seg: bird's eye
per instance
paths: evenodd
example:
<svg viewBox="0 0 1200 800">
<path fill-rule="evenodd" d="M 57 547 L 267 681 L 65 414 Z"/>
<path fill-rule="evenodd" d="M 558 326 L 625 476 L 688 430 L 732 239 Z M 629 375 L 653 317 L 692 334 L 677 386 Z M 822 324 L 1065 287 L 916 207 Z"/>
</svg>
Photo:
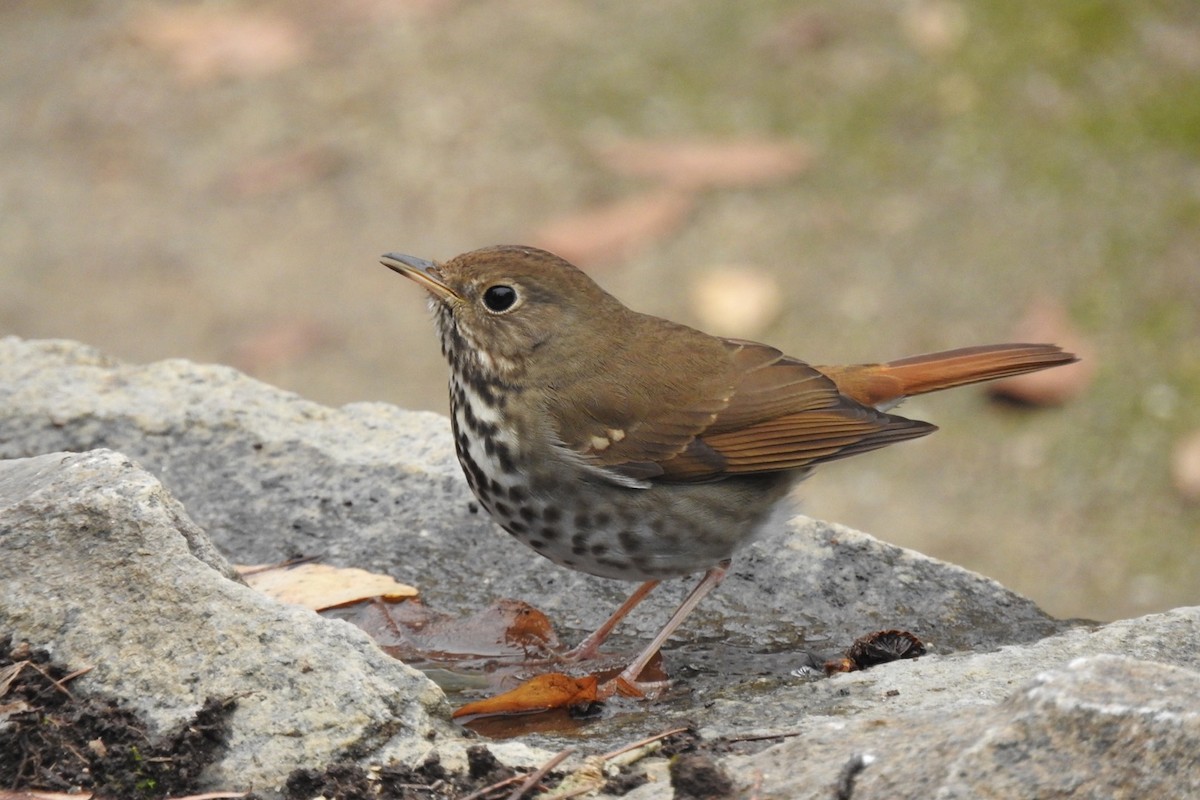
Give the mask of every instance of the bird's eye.
<svg viewBox="0 0 1200 800">
<path fill-rule="evenodd" d="M 501 313 L 508 310 L 517 302 L 517 292 L 509 285 L 493 285 L 485 290 L 483 297 L 484 304 L 489 311 L 496 313 Z"/>
</svg>

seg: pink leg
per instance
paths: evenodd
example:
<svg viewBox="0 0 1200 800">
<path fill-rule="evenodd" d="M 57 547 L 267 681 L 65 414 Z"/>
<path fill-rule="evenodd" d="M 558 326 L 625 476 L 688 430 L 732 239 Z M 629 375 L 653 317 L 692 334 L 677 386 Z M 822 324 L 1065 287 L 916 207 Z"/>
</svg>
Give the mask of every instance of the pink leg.
<svg viewBox="0 0 1200 800">
<path fill-rule="evenodd" d="M 645 667 L 666 641 L 706 595 L 722 582 L 731 562 L 727 560 L 709 569 L 701 580 L 684 600 L 663 628 L 637 658 L 612 681 L 617 684 L 624 682 L 636 690 L 639 686 L 637 679 Z M 652 684 L 647 688 L 656 688 Z"/>
<path fill-rule="evenodd" d="M 656 588 L 661 581 L 651 580 L 640 585 L 618 609 L 612 614 L 610 618 L 577 646 L 563 656 L 564 660 L 573 662 L 595 658 L 598 653 L 599 648 L 611 633 L 618 623 Z"/>
</svg>

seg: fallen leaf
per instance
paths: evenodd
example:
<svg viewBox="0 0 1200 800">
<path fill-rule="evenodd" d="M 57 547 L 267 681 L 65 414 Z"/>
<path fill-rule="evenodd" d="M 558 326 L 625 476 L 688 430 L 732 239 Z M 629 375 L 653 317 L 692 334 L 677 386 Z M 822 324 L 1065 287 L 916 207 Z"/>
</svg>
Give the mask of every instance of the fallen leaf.
<svg viewBox="0 0 1200 800">
<path fill-rule="evenodd" d="M 627 140 L 596 147 L 597 156 L 611 169 L 622 175 L 660 180 L 679 190 L 749 187 L 786 181 L 805 171 L 812 163 L 812 151 L 807 145 L 798 142 L 748 138 L 723 141 L 685 140 Z"/>
<path fill-rule="evenodd" d="M 254 197 L 270 194 L 275 194 L 303 186 L 335 174 L 341 165 L 341 158 L 333 148 L 321 145 L 305 144 L 252 158 L 238 165 L 221 180 L 221 188 L 227 193 L 238 198 Z"/>
<path fill-rule="evenodd" d="M 823 48 L 835 40 L 838 32 L 833 25 L 834 19 L 826 14 L 809 9 L 804 9 L 781 19 L 761 41 L 763 48 L 778 61 L 786 63 L 794 61 L 810 52 Z"/>
<path fill-rule="evenodd" d="M 168 59 L 182 80 L 192 83 L 201 83 L 228 76 L 249 77 L 271 74 L 299 63 L 312 48 L 308 37 L 286 17 L 264 10 L 244 10 L 225 5 L 150 5 L 140 11 L 131 21 L 131 33 L 138 43 Z"/>
<path fill-rule="evenodd" d="M 783 307 L 782 292 L 778 282 L 772 275 L 761 269 L 745 266 L 722 266 L 707 269 L 698 276 L 691 288 L 691 304 L 704 329 L 717 335 L 753 338 L 760 334 L 779 314 Z"/>
<path fill-rule="evenodd" d="M 693 207 L 694 199 L 690 194 L 671 189 L 648 192 L 623 199 L 607 205 L 571 214 L 546 224 L 530 237 L 534 245 L 555 253 L 579 266 L 586 266 L 621 261 L 637 249 L 674 232 L 680 228 Z"/>
<path fill-rule="evenodd" d="M 918 0 L 906 4 L 900 18 L 902 29 L 913 46 L 924 55 L 932 57 L 947 55 L 960 47 L 968 31 L 969 22 L 962 4 L 950 0 Z"/>
<path fill-rule="evenodd" d="M 576 678 L 560 673 L 547 673 L 531 678 L 514 689 L 496 696 L 464 705 L 453 712 L 451 717 L 458 719 L 468 717 L 527 714 L 561 708 L 593 705 L 596 701 L 597 678 L 590 675 Z"/>
<path fill-rule="evenodd" d="M 231 364 L 241 370 L 253 374 L 275 367 L 295 362 L 332 339 L 326 327 L 312 319 L 292 319 L 274 321 L 238 341 L 230 358 Z"/>
<path fill-rule="evenodd" d="M 1195 431 L 1182 439 L 1174 448 L 1171 463 L 1171 471 L 1173 484 L 1181 496 L 1189 501 L 1200 501 L 1200 431 Z"/>
<path fill-rule="evenodd" d="M 358 568 L 341 568 L 323 564 L 305 563 L 283 568 L 238 567 L 238 571 L 249 586 L 277 600 L 317 611 L 377 597 L 392 601 L 415 597 L 418 593 L 415 588 L 397 582 L 388 576 L 371 573 Z"/>
<path fill-rule="evenodd" d="M 1090 385 L 1095 369 L 1093 349 L 1071 322 L 1065 308 L 1056 301 L 1044 298 L 1034 302 L 1025 316 L 1014 329 L 1014 341 L 1054 343 L 1080 357 L 1080 362 L 1003 379 L 987 384 L 989 396 L 1029 406 L 1052 406 L 1061 405 L 1082 394 Z"/>
<path fill-rule="evenodd" d="M 523 662 L 531 657 L 548 659 L 559 647 L 559 641 L 551 623 L 544 613 L 526 602 L 502 598 L 481 611 L 462 617 L 431 609 L 416 598 L 400 604 L 374 602 L 340 608 L 327 615 L 350 622 L 361 628 L 390 654 L 410 663 L 423 661 L 454 662 L 512 657 Z"/>
<path fill-rule="evenodd" d="M 926 654 L 926 648 L 923 642 L 912 633 L 902 630 L 884 630 L 867 634 L 856 639 L 846 651 L 845 656 L 825 663 L 824 668 L 827 674 L 856 671 L 897 660 L 916 658 Z"/>
</svg>

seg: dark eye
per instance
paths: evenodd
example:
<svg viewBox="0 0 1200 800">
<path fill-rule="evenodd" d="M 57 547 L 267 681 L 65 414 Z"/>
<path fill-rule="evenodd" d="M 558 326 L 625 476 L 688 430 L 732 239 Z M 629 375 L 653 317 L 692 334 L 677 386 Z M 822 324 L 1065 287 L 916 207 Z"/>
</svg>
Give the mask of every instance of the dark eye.
<svg viewBox="0 0 1200 800">
<path fill-rule="evenodd" d="M 517 300 L 517 293 L 512 287 L 505 285 L 494 285 L 485 290 L 483 297 L 483 301 L 488 310 L 497 313 L 503 312 L 511 308 Z"/>
</svg>

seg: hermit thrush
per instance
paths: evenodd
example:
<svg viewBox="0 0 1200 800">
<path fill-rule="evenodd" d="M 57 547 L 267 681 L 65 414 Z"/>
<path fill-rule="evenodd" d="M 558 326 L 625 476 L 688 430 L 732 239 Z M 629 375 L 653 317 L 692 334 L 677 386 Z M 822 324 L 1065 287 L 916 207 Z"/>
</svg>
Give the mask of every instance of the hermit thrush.
<svg viewBox="0 0 1200 800">
<path fill-rule="evenodd" d="M 593 655 L 613 626 L 664 578 L 705 571 L 705 576 L 647 648 L 615 680 L 620 688 L 637 690 L 637 679 L 645 665 L 704 595 L 720 582 L 737 547 L 752 539 L 777 502 L 818 464 L 932 433 L 933 425 L 884 412 L 908 396 L 1070 363 L 1075 357 L 1049 344 L 1009 344 L 967 348 L 878 364 L 815 367 L 764 344 L 718 337 L 627 308 L 574 266 L 547 252 L 529 247 L 501 246 L 470 252 L 440 264 L 401 254 L 384 255 L 381 262 L 428 290 L 444 355 L 449 363 L 452 423 L 458 460 L 478 501 L 509 534 L 559 565 L 604 577 L 644 582 L 615 615 L 573 652 L 578 657 Z"/>
</svg>

